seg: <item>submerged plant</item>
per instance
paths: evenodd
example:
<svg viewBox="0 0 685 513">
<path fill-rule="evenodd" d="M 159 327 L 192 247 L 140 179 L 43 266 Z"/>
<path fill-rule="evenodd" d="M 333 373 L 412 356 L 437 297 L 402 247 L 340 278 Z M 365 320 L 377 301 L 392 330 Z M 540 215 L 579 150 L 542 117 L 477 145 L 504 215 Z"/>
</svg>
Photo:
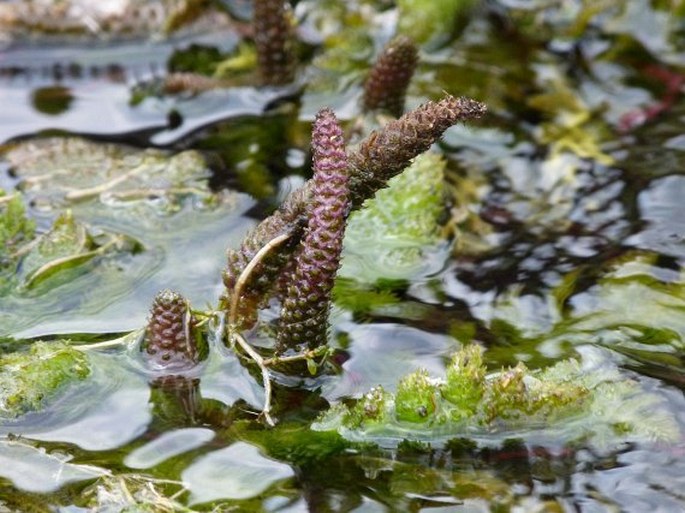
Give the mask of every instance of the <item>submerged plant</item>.
<svg viewBox="0 0 685 513">
<path fill-rule="evenodd" d="M 22 253 L 26 252 L 35 236 L 35 222 L 26 216 L 26 211 L 22 197 L 18 195 L 5 196 L 0 188 L 0 290 L 14 281 L 17 263 Z"/>
<path fill-rule="evenodd" d="M 84 353 L 64 342 L 43 342 L 39 341 L 32 344 L 28 352 L 7 354 L 0 357 L 0 416 L 11 418 L 43 408 L 63 390 L 71 384 L 86 379 L 91 373 L 88 358 Z"/>
<path fill-rule="evenodd" d="M 366 112 L 377 110 L 384 111 L 395 117 L 400 117 L 404 110 L 406 92 L 416 67 L 418 59 L 418 51 L 413 41 L 405 36 L 399 36 L 390 41 L 379 56 L 364 84 L 363 108 Z"/>
<path fill-rule="evenodd" d="M 324 109 L 317 114 L 312 133 L 313 163 L 313 199 L 308 209 L 308 224 L 300 245 L 295 255 L 294 269 L 289 278 L 279 322 L 278 343 L 281 348 L 306 346 L 312 349 L 327 344 L 328 313 L 335 276 L 339 266 L 347 215 L 349 211 L 348 167 L 342 130 L 331 109 Z"/>
<path fill-rule="evenodd" d="M 5 196 L 3 191 L 0 189 L 0 270 L 15 259 L 20 247 L 29 242 L 33 239 L 35 232 L 35 222 L 26 217 L 26 211 L 22 197 L 18 194 L 9 196 Z"/>
</svg>

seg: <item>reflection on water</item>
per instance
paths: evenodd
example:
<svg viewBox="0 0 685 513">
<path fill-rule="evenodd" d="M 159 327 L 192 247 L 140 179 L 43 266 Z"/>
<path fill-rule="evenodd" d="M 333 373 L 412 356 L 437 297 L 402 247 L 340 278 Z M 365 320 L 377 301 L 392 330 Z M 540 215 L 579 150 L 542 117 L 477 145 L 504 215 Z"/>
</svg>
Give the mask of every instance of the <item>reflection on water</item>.
<svg viewBox="0 0 685 513">
<path fill-rule="evenodd" d="M 674 2 L 612 1 L 589 12 L 587 4 L 501 1 L 484 2 L 466 17 L 459 35 L 440 48 L 427 46 L 408 101 L 411 106 L 445 91 L 473 96 L 489 104 L 491 115 L 477 126 L 451 128 L 434 150 L 446 155 L 451 224 L 460 227 L 452 248 L 440 247 L 416 275 L 367 283 L 346 275 L 332 322 L 341 373 L 308 379 L 304 390 L 275 386 L 276 412 L 282 423 L 271 431 L 253 421 L 265 398 L 258 377 L 214 336 L 209 357 L 196 375 L 163 377 L 146 374 L 131 348 L 89 351 L 94 374 L 40 412 L 2 421 L 0 448 L 0 504 L 12 511 L 45 510 L 47 503 L 66 511 L 84 511 L 96 504 L 118 512 L 139 503 L 163 511 L 232 507 L 239 511 L 626 512 L 685 511 L 685 445 L 681 434 L 671 443 L 628 437 L 621 414 L 642 412 L 643 433 L 685 429 L 683 349 L 685 342 L 684 114 L 681 97 L 684 46 L 674 26 L 683 19 Z M 311 88 L 258 89 L 241 83 L 196 94 L 163 95 L 153 85 L 167 73 L 169 60 L 196 45 L 223 57 L 235 57 L 242 43 L 246 2 L 225 0 L 220 3 L 239 16 L 223 30 L 190 30 L 174 36 L 157 37 L 51 38 L 13 25 L 1 57 L 0 184 L 8 194 L 20 190 L 42 234 L 62 209 L 69 207 L 96 247 L 111 234 L 128 237 L 128 244 L 90 260 L 88 266 L 48 277 L 42 290 L 1 282 L 0 336 L 53 338 L 68 332 L 80 344 L 92 332 L 102 339 L 143 326 L 151 298 L 163 287 L 177 288 L 200 310 L 217 302 L 226 250 L 271 207 L 279 181 L 288 182 L 306 166 L 309 123 L 317 105 L 341 106 L 344 120 L 356 116 L 361 66 L 397 19 L 387 2 L 370 2 L 341 21 L 328 12 L 359 7 L 297 1 L 303 38 L 318 42 L 370 20 L 382 29 L 366 38 L 328 43 L 352 53 L 351 64 L 335 54 L 327 60 L 319 54 L 302 78 Z M 450 352 L 473 339 L 483 346 L 490 371 L 522 361 L 534 369 L 580 353 L 610 355 L 617 374 L 658 397 L 665 415 L 644 414 L 638 393 L 612 410 L 616 422 L 587 426 L 585 436 L 570 436 L 574 423 L 500 432 L 458 433 L 381 447 L 350 442 L 333 433 L 309 431 L 310 422 L 332 402 L 359 397 L 378 384 L 393 391 L 401 376 L 419 367 L 441 376 Z M 44 133 L 82 135 L 95 145 L 77 160 L 48 158 L 34 169 L 7 156 L 28 146 L 30 158 Z M 136 187 L 97 189 L 107 161 L 135 168 L 160 158 L 154 196 L 137 197 Z M 187 149 L 201 149 L 206 160 L 189 183 L 168 163 Z M 133 144 L 121 159 L 102 150 L 104 142 Z M 359 256 L 358 268 L 377 268 L 372 251 Z M 154 158 L 140 149 L 153 146 L 171 151 Z M 236 187 L 258 199 L 222 192 Z M 96 193 L 82 196 L 86 182 Z M 11 351 L 19 344 L 1 339 Z"/>
</svg>

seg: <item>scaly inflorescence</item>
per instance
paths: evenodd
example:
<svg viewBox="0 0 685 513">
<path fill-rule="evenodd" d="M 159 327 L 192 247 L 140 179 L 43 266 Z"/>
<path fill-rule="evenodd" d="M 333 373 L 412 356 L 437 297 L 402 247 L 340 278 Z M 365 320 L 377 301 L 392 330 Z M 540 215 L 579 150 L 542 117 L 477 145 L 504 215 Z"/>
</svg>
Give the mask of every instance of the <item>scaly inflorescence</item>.
<svg viewBox="0 0 685 513">
<path fill-rule="evenodd" d="M 305 185 L 288 196 L 278 210 L 246 235 L 238 250 L 228 250 L 228 264 L 223 275 L 226 291 L 222 299 L 223 308 L 230 313 L 236 329 L 247 329 L 255 325 L 257 316 L 256 311 L 275 293 L 279 279 L 298 245 L 308 221 L 307 207 L 316 199 L 316 183 L 312 178 Z M 387 181 L 407 167 L 412 159 L 428 149 L 449 127 L 458 122 L 481 117 L 487 108 L 481 103 L 470 99 L 447 96 L 438 102 L 429 102 L 393 121 L 364 140 L 355 151 L 348 152 L 350 209 L 357 209 L 380 189 L 386 186 Z M 237 287 L 241 276 L 258 252 L 282 236 L 287 239 L 261 258 L 245 280 L 244 286 Z M 233 304 L 236 311 L 230 311 Z"/>
<path fill-rule="evenodd" d="M 153 302 L 142 348 L 147 362 L 154 368 L 167 371 L 182 371 L 190 369 L 200 361 L 200 350 L 192 332 L 195 321 L 190 312 L 188 302 L 179 294 L 170 290 L 164 290 L 157 294 Z"/>
<path fill-rule="evenodd" d="M 254 0 L 253 27 L 261 85 L 284 85 L 293 81 L 296 67 L 296 60 L 294 44 L 295 40 L 294 30 L 289 17 L 289 4 L 281 0 Z"/>
<path fill-rule="evenodd" d="M 336 273 L 339 265 L 346 221 L 349 212 L 348 169 L 343 133 L 331 109 L 323 109 L 317 116 L 313 126 L 312 139 L 314 175 L 312 189 L 313 199 L 307 210 L 308 223 L 301 243 L 296 255 L 295 266 L 284 297 L 277 340 L 281 348 L 306 346 L 312 349 L 326 344 L 330 299 Z"/>
<path fill-rule="evenodd" d="M 405 36 L 398 36 L 388 43 L 381 53 L 366 79 L 364 86 L 363 107 L 364 111 L 384 111 L 395 117 L 401 116 L 404 110 L 406 92 L 418 61 L 418 51 L 413 41 Z"/>
<path fill-rule="evenodd" d="M 425 151 L 442 136 L 445 131 L 457 122 L 481 117 L 486 111 L 485 105 L 472 99 L 448 96 L 437 102 L 428 102 L 398 119 L 390 122 L 381 129 L 373 132 L 348 156 L 352 167 L 350 182 L 353 208 L 359 208 L 363 201 L 373 196 L 376 191 L 386 186 L 388 180 L 406 168 L 410 160 Z"/>
</svg>

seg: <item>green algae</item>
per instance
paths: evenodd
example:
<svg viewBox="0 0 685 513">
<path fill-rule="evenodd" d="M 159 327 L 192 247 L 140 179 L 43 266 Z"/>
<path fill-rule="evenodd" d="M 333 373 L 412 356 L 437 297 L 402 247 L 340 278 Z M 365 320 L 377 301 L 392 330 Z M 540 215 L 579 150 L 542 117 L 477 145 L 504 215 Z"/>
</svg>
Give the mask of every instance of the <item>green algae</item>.
<svg viewBox="0 0 685 513">
<path fill-rule="evenodd" d="M 22 196 L 18 193 L 8 197 L 0 189 L 0 292 L 16 280 L 14 276 L 18 262 L 22 253 L 26 252 L 29 244 L 34 239 L 36 226 L 34 221 L 26 216 L 26 210 Z"/>
<path fill-rule="evenodd" d="M 439 155 L 428 152 L 417 157 L 407 169 L 388 182 L 388 187 L 379 191 L 372 199 L 367 201 L 362 209 L 351 214 L 345 234 L 343 258 L 339 276 L 373 284 L 380 279 L 408 279 L 427 272 L 435 266 L 433 254 L 447 243 L 441 232 L 441 221 L 445 216 L 445 186 L 444 182 L 445 160 Z"/>
<path fill-rule="evenodd" d="M 335 430 L 351 441 L 374 441 L 382 445 L 403 440 L 442 443 L 447 439 L 468 433 L 480 437 L 525 429 L 531 434 L 542 427 L 565 442 L 587 440 L 602 447 L 613 444 L 622 439 L 674 441 L 681 431 L 671 412 L 664 408 L 663 397 L 645 390 L 635 381 L 618 373 L 612 365 L 591 363 L 591 369 L 574 359 L 562 360 L 546 369 L 531 372 L 522 362 L 512 368 L 489 374 L 480 358 L 481 348 L 471 345 L 463 348 L 455 354 L 444 377 L 432 377 L 422 368 L 400 379 L 395 394 L 376 387 L 352 405 L 336 404 L 313 424 L 313 429 L 322 431 Z M 643 421 L 644 415 L 650 415 L 655 421 L 646 425 Z"/>
<path fill-rule="evenodd" d="M 87 356 L 82 352 L 64 342 L 34 342 L 26 353 L 11 353 L 0 356 L 0 411 L 5 418 L 13 418 L 29 412 L 40 410 L 53 400 L 70 385 L 86 379 L 91 372 Z"/>
</svg>

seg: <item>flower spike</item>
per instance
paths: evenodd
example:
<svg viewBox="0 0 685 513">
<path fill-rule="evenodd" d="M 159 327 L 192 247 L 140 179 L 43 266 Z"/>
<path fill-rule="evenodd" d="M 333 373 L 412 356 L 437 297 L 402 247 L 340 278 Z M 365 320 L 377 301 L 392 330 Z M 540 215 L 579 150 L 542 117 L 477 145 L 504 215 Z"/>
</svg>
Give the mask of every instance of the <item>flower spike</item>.
<svg viewBox="0 0 685 513">
<path fill-rule="evenodd" d="M 376 191 L 386 186 L 387 181 L 408 166 L 411 159 L 429 149 L 431 145 L 439 139 L 446 130 L 457 122 L 481 117 L 486 111 L 485 105 L 474 100 L 462 97 L 456 98 L 449 95 L 438 102 L 428 102 L 398 119 L 390 122 L 381 129 L 373 132 L 348 156 L 352 165 L 350 186 L 352 193 L 353 208 L 359 208 L 363 201 L 373 196 Z"/>
<path fill-rule="evenodd" d="M 197 364 L 200 359 L 200 350 L 192 332 L 196 323 L 190 312 L 187 300 L 179 294 L 170 290 L 163 290 L 156 295 L 153 302 L 142 348 L 145 357 L 149 365 L 156 369 L 168 371 L 181 371 L 188 370 Z"/>
<path fill-rule="evenodd" d="M 254 39 L 257 52 L 258 68 L 262 85 L 283 85 L 292 82 L 294 78 L 296 65 L 295 48 L 295 37 L 289 14 L 289 4 L 282 0 L 254 0 L 254 16 L 253 21 Z"/>
<path fill-rule="evenodd" d="M 315 179 L 311 179 L 302 187 L 294 191 L 285 199 L 280 208 L 246 235 L 238 250 L 228 250 L 228 264 L 223 275 L 226 291 L 222 299 L 223 307 L 235 321 L 234 329 L 248 329 L 256 323 L 257 311 L 274 292 L 284 269 L 292 259 L 307 225 L 311 205 L 321 193 Z M 482 103 L 466 98 L 456 98 L 448 95 L 438 102 L 429 102 L 393 121 L 369 136 L 355 149 L 348 153 L 349 171 L 349 194 L 352 210 L 360 208 L 364 201 L 386 186 L 386 182 L 409 165 L 411 159 L 424 152 L 441 137 L 445 130 L 458 122 L 480 118 L 487 109 Z M 240 297 L 235 297 L 238 282 L 243 272 L 262 249 L 284 238 L 288 239 L 274 247 L 259 261 L 250 274 L 244 286 L 237 292 Z M 315 154 L 322 151 L 322 143 L 313 140 Z M 231 311 L 231 304 L 237 304 L 238 311 Z M 329 114 L 321 114 L 322 119 L 328 119 Z"/>
<path fill-rule="evenodd" d="M 365 112 L 376 110 L 385 111 L 395 117 L 400 117 L 404 110 L 406 92 L 416 67 L 418 59 L 418 52 L 416 46 L 412 40 L 405 36 L 398 36 L 388 43 L 378 58 L 367 78 L 364 85 L 363 108 Z"/>
<path fill-rule="evenodd" d="M 335 276 L 339 266 L 346 221 L 349 211 L 348 167 L 343 134 L 335 116 L 330 109 L 322 109 L 317 116 L 312 130 L 313 170 L 312 201 L 307 210 L 309 221 L 296 256 L 295 267 L 283 302 L 278 333 L 278 345 L 282 348 L 297 348 L 305 346 L 311 349 L 325 345 L 327 341 L 329 307 Z"/>
</svg>

